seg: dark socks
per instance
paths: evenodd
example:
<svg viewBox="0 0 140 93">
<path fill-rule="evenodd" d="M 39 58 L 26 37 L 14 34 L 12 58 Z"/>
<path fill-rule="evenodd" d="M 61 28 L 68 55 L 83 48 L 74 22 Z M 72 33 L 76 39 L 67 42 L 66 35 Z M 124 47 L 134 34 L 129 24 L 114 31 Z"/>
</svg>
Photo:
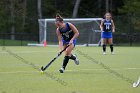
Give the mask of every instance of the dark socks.
<svg viewBox="0 0 140 93">
<path fill-rule="evenodd" d="M 111 52 L 113 52 L 113 44 L 111 44 L 110 47 Z"/>
<path fill-rule="evenodd" d="M 70 57 L 69 56 L 65 56 L 63 62 L 63 68 L 65 69 L 69 60 Z"/>
<path fill-rule="evenodd" d="M 104 43 L 103 48 L 103 52 L 106 52 L 106 45 Z"/>
<path fill-rule="evenodd" d="M 76 57 L 72 55 L 68 58 L 74 60 L 76 59 Z"/>
</svg>

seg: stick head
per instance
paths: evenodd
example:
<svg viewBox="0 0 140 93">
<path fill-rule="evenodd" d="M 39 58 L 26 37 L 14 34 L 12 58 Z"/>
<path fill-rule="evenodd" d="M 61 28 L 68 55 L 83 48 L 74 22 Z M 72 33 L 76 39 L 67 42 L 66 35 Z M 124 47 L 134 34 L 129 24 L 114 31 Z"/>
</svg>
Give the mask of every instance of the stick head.
<svg viewBox="0 0 140 93">
<path fill-rule="evenodd" d="M 135 81 L 135 83 L 133 83 L 133 87 L 135 87 L 135 88 L 139 86 L 139 83 L 138 85 Z"/>
<path fill-rule="evenodd" d="M 43 65 L 41 68 L 41 71 L 44 71 Z"/>
</svg>

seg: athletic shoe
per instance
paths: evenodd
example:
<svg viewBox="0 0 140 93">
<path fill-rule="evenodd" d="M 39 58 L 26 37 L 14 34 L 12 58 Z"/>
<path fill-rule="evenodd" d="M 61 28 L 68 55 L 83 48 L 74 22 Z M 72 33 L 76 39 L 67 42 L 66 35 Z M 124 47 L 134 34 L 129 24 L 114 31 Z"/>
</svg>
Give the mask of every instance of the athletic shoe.
<svg viewBox="0 0 140 93">
<path fill-rule="evenodd" d="M 106 52 L 103 52 L 103 55 L 106 55 Z"/>
<path fill-rule="evenodd" d="M 64 67 L 60 68 L 59 72 L 62 73 L 64 73 L 64 68 L 62 68 Z"/>
<path fill-rule="evenodd" d="M 77 55 L 72 55 L 76 57 L 76 59 L 74 61 L 75 64 L 78 65 L 79 65 L 79 58 L 78 60 Z"/>
<path fill-rule="evenodd" d="M 110 53 L 113 55 L 116 53 L 112 52 Z"/>
</svg>

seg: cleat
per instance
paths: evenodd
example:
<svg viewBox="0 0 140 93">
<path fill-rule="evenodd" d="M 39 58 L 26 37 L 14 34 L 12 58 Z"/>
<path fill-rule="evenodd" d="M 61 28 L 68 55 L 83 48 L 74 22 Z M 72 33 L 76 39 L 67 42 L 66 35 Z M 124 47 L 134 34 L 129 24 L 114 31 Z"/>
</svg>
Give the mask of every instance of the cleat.
<svg viewBox="0 0 140 93">
<path fill-rule="evenodd" d="M 78 60 L 77 55 L 72 55 L 76 57 L 76 59 L 74 61 L 75 64 L 78 65 L 79 65 L 79 58 Z"/>
<path fill-rule="evenodd" d="M 112 52 L 110 53 L 113 55 L 116 53 Z"/>
<path fill-rule="evenodd" d="M 62 68 L 64 67 L 60 68 L 59 72 L 62 73 L 64 73 L 64 68 Z"/>
<path fill-rule="evenodd" d="M 106 52 L 103 52 L 103 55 L 106 55 Z"/>
<path fill-rule="evenodd" d="M 41 68 L 41 71 L 44 71 L 43 65 Z"/>
</svg>

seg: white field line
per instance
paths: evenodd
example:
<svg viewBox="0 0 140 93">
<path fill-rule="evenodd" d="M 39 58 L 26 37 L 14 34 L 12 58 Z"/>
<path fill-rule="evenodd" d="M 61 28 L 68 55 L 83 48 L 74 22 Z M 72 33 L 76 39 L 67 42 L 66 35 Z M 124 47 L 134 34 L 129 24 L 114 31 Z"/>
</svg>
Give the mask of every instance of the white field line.
<svg viewBox="0 0 140 93">
<path fill-rule="evenodd" d="M 116 70 L 140 70 L 140 68 L 111 68 L 109 69 Z M 105 69 L 80 69 L 78 70 L 65 70 L 68 71 L 86 71 L 99 70 L 107 70 Z"/>
<path fill-rule="evenodd" d="M 12 74 L 23 73 L 27 74 L 32 73 L 38 73 L 40 71 L 10 71 L 8 72 L 4 71 L 0 71 L 0 74 Z M 78 70 L 66 70 L 66 72 L 71 72 L 74 71 L 72 72 L 78 71 L 76 72 L 81 71 L 95 71 L 100 70 L 105 71 L 107 69 L 80 69 Z M 116 69 L 118 68 L 114 69 L 111 70 L 140 70 L 140 68 L 124 68 Z"/>
<path fill-rule="evenodd" d="M 7 71 L 4 72 L 0 71 L 0 74 L 11 74 L 24 73 L 35 73 L 40 71 L 13 71 L 5 72 Z"/>
<path fill-rule="evenodd" d="M 57 51 L 15 51 L 17 52 L 11 51 L 14 53 L 20 54 L 33 53 L 53 53 Z M 0 52 L 0 54 L 9 54 L 6 52 L 2 52 L 4 51 Z"/>
</svg>

